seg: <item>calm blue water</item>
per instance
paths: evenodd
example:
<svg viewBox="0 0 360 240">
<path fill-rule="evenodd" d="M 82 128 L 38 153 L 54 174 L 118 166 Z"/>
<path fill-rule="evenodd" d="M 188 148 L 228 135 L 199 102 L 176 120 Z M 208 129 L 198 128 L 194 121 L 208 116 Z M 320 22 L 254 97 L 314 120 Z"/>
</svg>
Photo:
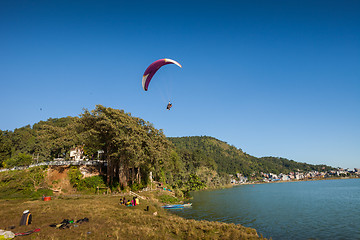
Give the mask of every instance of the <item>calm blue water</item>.
<svg viewBox="0 0 360 240">
<path fill-rule="evenodd" d="M 278 183 L 239 186 L 228 189 L 209 191 L 196 192 L 192 194 L 193 198 L 193 207 L 187 209 L 171 210 L 182 217 L 203 220 L 218 221 L 239 224 L 256 229 L 259 235 L 275 240 L 282 239 L 360 239 L 360 179 L 345 179 L 343 180 L 333 180 L 298 182 Z"/>
</svg>

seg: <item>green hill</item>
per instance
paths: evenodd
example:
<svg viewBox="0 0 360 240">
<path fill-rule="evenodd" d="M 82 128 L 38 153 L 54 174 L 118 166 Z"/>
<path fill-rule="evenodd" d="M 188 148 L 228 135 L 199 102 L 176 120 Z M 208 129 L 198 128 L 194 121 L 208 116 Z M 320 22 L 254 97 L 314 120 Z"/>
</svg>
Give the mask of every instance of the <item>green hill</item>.
<svg viewBox="0 0 360 240">
<path fill-rule="evenodd" d="M 202 152 L 207 157 L 208 161 L 214 161 L 216 164 L 216 168 L 219 173 L 235 174 L 238 173 L 248 176 L 262 172 L 279 174 L 280 173 L 287 173 L 297 171 L 310 171 L 315 170 L 319 171 L 332 169 L 331 167 L 324 165 L 314 165 L 298 162 L 284 158 L 276 157 L 266 157 L 258 158 L 250 155 L 235 147 L 215 138 L 206 136 L 194 136 L 190 137 L 168 138 L 174 145 L 179 153 L 186 151 L 195 151 Z"/>
<path fill-rule="evenodd" d="M 179 153 L 186 151 L 195 151 L 203 153 L 210 162 L 215 162 L 216 164 L 215 168 L 219 173 L 223 173 L 234 174 L 238 172 L 247 175 L 251 174 L 253 167 L 256 158 L 243 152 L 242 150 L 228 144 L 215 138 L 206 136 L 193 136 L 195 137 L 190 137 L 168 138 L 174 145 Z"/>
</svg>

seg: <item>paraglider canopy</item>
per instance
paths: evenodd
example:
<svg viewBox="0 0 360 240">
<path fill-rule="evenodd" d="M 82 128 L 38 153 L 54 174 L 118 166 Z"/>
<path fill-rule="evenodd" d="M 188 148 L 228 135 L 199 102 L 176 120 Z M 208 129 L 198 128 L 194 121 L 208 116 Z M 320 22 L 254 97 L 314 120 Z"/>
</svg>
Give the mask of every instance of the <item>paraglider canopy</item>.
<svg viewBox="0 0 360 240">
<path fill-rule="evenodd" d="M 175 64 L 181 68 L 183 67 L 180 64 L 174 60 L 165 58 L 166 59 L 160 59 L 154 62 L 150 65 L 148 67 L 145 71 L 143 75 L 142 82 L 142 86 L 145 91 L 147 91 L 150 82 L 155 73 L 163 66 L 169 64 Z"/>
</svg>

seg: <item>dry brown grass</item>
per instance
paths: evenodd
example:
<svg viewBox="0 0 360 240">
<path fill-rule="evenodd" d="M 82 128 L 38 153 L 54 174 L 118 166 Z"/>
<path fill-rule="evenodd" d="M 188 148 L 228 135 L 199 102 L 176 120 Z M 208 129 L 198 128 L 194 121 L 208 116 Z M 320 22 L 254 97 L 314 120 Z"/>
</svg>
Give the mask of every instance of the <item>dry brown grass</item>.
<svg viewBox="0 0 360 240">
<path fill-rule="evenodd" d="M 126 207 L 118 204 L 120 196 L 82 196 L 80 197 L 65 197 L 56 199 L 46 202 L 39 200 L 34 201 L 20 200 L 0 200 L 0 229 L 5 229 L 12 225 L 17 227 L 12 232 L 23 232 L 37 228 L 41 228 L 40 232 L 26 236 L 18 237 L 24 239 L 124 239 L 235 239 L 262 239 L 257 236 L 256 230 L 239 225 L 204 221 L 187 220 L 171 214 L 159 206 L 158 203 L 152 200 L 141 200 L 140 205 L 133 207 Z M 70 219 L 75 220 L 88 217 L 90 221 L 65 229 L 58 229 L 49 227 L 50 224 L 59 223 L 64 219 Z M 31 225 L 27 226 L 19 226 L 20 219 L 23 211 L 29 209 L 33 215 L 33 221 Z M 149 211 L 144 211 L 147 205 L 150 207 Z M 158 212 L 156 216 L 152 213 Z"/>
</svg>

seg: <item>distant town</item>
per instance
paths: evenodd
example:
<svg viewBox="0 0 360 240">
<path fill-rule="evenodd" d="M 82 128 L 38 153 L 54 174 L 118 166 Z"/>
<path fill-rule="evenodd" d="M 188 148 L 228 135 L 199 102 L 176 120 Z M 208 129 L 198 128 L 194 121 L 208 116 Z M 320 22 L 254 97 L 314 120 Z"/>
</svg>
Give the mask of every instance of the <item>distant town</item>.
<svg viewBox="0 0 360 240">
<path fill-rule="evenodd" d="M 321 172 L 317 171 L 303 172 L 291 172 L 288 174 L 279 173 L 281 174 L 265 173 L 261 172 L 261 179 L 253 177 L 246 177 L 239 173 L 236 174 L 236 176 L 230 175 L 232 185 L 233 184 L 242 184 L 260 182 L 265 182 L 288 181 L 312 180 L 318 180 L 322 179 L 340 177 L 360 177 L 360 168 L 346 169 L 339 168 L 336 170 L 327 171 Z"/>
</svg>

